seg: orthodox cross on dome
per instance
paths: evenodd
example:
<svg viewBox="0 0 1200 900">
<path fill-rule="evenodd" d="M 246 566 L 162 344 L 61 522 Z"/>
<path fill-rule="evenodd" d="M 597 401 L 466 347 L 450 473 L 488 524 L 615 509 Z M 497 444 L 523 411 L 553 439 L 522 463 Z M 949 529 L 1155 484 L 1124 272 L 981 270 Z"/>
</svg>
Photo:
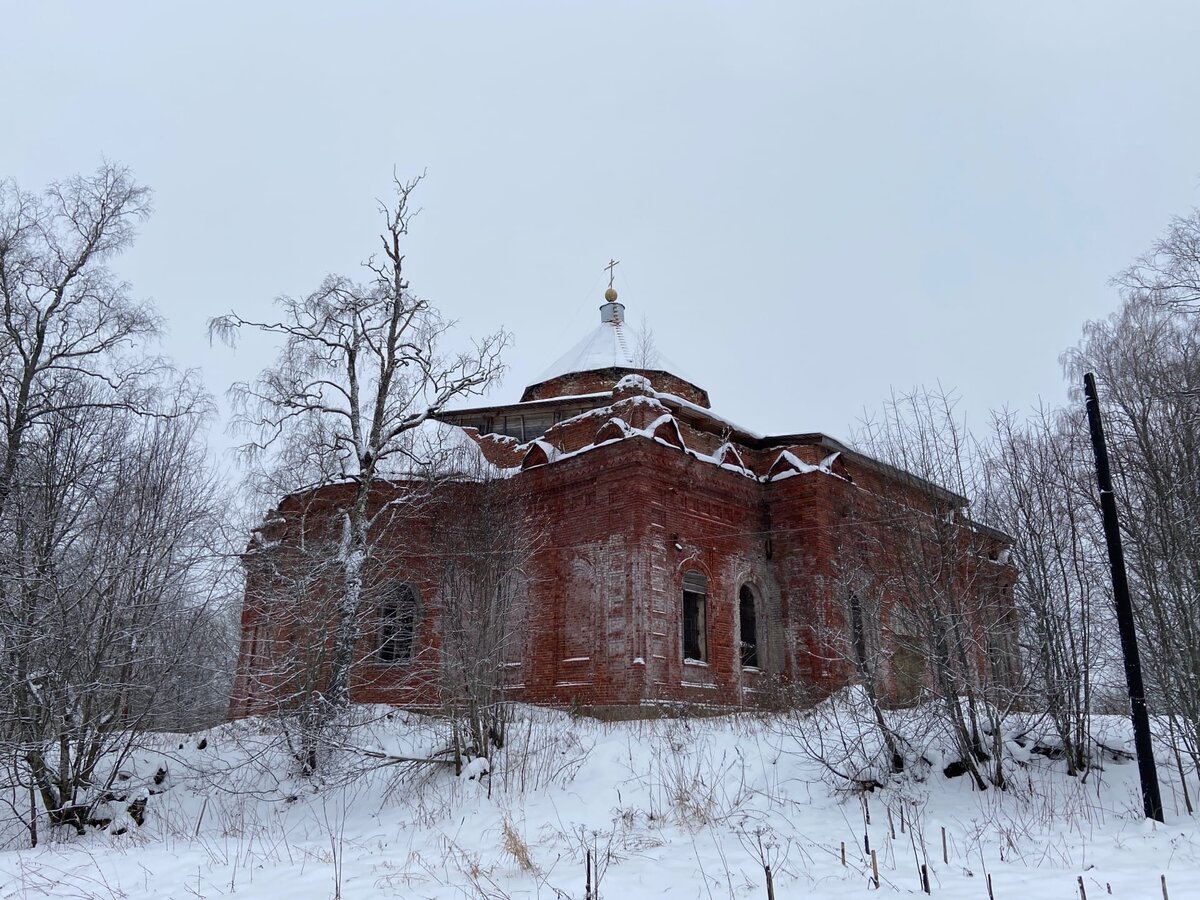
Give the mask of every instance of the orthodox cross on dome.
<svg viewBox="0 0 1200 900">
<path fill-rule="evenodd" d="M 617 298 L 617 293 L 614 288 L 613 284 L 615 272 L 613 271 L 620 261 L 610 258 L 609 264 L 604 267 L 609 273 L 609 281 L 608 288 L 605 293 L 605 297 L 608 302 L 614 302 Z"/>
</svg>

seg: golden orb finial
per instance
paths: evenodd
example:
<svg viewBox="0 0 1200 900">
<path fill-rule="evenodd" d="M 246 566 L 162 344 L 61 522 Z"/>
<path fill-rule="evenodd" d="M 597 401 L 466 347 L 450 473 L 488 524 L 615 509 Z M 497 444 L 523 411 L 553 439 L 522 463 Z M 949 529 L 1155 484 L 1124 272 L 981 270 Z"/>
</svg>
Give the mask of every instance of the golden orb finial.
<svg viewBox="0 0 1200 900">
<path fill-rule="evenodd" d="M 605 292 L 604 296 L 607 302 L 611 303 L 616 301 L 618 297 L 618 293 L 611 285 Z"/>
</svg>

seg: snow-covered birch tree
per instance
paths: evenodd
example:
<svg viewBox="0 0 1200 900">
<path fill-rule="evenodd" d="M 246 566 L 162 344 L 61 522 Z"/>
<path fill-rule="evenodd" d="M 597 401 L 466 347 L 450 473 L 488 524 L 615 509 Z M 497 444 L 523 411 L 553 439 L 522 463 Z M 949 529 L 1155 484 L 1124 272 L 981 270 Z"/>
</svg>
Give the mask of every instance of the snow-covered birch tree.
<svg viewBox="0 0 1200 900">
<path fill-rule="evenodd" d="M 440 344 L 452 325 L 430 302 L 410 291 L 405 269 L 405 240 L 414 211 L 409 201 L 421 178 L 394 180 L 395 196 L 383 205 L 382 252 L 367 259 L 363 281 L 330 274 L 312 294 L 278 298 L 279 320 L 252 320 L 233 313 L 211 320 L 209 333 L 231 342 L 245 328 L 282 338 L 278 360 L 255 381 L 232 386 L 238 425 L 249 439 L 243 448 L 250 465 L 280 492 L 339 481 L 353 486 L 341 511 L 342 535 L 336 561 L 340 582 L 334 608 L 326 679 L 312 700 L 321 722 L 330 723 L 349 702 L 349 678 L 362 623 L 364 573 L 380 511 L 372 512 L 368 503 L 380 472 L 388 467 L 419 470 L 428 466 L 411 434 L 454 400 L 484 392 L 502 373 L 500 354 L 509 337 L 502 329 L 476 342 L 468 352 L 446 353 Z M 395 523 L 395 507 L 387 509 L 387 521 Z"/>
</svg>

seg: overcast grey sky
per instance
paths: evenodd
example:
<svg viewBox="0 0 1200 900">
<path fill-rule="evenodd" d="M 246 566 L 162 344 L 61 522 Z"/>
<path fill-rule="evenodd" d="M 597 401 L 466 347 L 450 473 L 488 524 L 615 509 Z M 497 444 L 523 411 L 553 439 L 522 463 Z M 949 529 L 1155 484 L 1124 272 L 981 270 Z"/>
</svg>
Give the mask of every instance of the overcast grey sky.
<svg viewBox="0 0 1200 900">
<path fill-rule="evenodd" d="M 393 165 L 402 176 L 428 169 L 409 255 L 412 286 L 462 322 L 463 336 L 505 326 L 515 334 L 508 377 L 495 399 L 515 399 L 521 388 L 597 322 L 607 259 L 621 259 L 617 283 L 631 321 L 646 315 L 661 350 L 704 383 L 718 411 L 758 431 L 824 430 L 838 436 L 891 390 L 938 382 L 958 390 L 970 422 L 984 425 L 989 409 L 1063 398 L 1058 356 L 1088 319 L 1107 315 L 1118 302 L 1107 280 L 1161 232 L 1170 217 L 1200 203 L 1200 3 L 495 3 L 22 3 L 0 1 L 0 82 L 4 87 L 0 172 L 29 188 L 96 165 L 102 155 L 126 163 L 155 191 L 156 212 L 119 268 L 141 294 L 154 297 L 170 328 L 165 347 L 182 365 L 201 367 L 214 393 L 262 368 L 269 347 L 209 348 L 204 322 L 221 311 L 266 316 L 273 296 L 311 290 L 328 271 L 351 272 L 375 246 L 375 198 L 386 194 Z"/>
</svg>

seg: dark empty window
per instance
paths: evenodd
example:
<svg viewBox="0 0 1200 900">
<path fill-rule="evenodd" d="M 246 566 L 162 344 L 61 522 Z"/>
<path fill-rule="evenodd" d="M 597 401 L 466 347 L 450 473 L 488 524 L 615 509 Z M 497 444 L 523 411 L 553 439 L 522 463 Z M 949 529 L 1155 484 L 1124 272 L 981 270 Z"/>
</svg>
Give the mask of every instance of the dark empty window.
<svg viewBox="0 0 1200 900">
<path fill-rule="evenodd" d="M 494 425 L 495 433 L 516 438 L 519 441 L 523 439 L 523 426 L 521 416 L 517 415 L 506 416 L 504 415 L 495 416 Z"/>
<path fill-rule="evenodd" d="M 554 418 L 551 412 L 523 416 L 522 440 L 526 442 L 541 437 L 554 423 Z"/>
<path fill-rule="evenodd" d="M 379 637 L 377 655 L 380 661 L 385 663 L 406 662 L 412 659 L 414 643 L 417 605 L 416 592 L 410 584 L 402 583 L 394 588 L 384 600 L 380 609 Z"/>
<path fill-rule="evenodd" d="M 901 607 L 892 609 L 891 622 L 893 636 L 892 665 L 895 688 L 895 699 L 903 704 L 919 700 L 925 681 L 927 655 L 920 624 L 910 611 Z"/>
<path fill-rule="evenodd" d="M 705 661 L 707 657 L 706 634 L 706 610 L 707 578 L 700 573 L 690 572 L 684 574 L 683 585 L 683 656 L 685 660 Z"/>
<path fill-rule="evenodd" d="M 739 616 L 741 661 L 743 666 L 750 667 L 759 667 L 757 616 L 756 599 L 753 589 L 748 585 L 742 585 L 739 594 Z"/>
</svg>

